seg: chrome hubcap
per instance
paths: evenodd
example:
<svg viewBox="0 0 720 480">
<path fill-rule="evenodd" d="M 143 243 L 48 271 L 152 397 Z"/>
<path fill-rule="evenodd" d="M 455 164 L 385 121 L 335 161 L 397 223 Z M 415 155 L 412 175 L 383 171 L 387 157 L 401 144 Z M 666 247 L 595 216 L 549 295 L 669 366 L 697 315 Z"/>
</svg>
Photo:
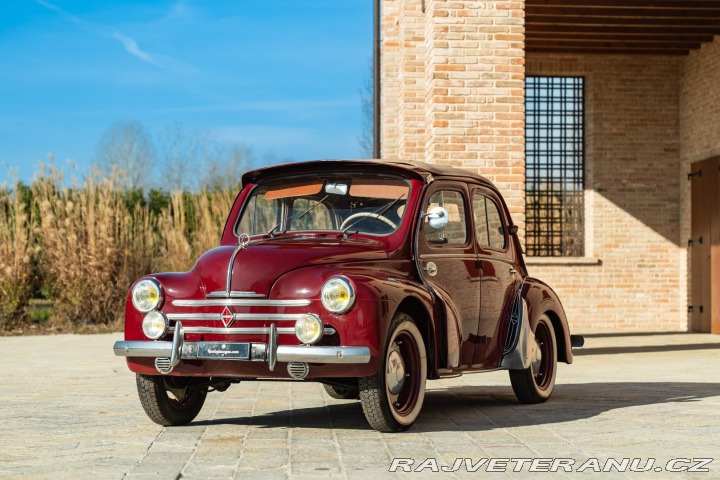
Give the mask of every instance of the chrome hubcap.
<svg viewBox="0 0 720 480">
<path fill-rule="evenodd" d="M 534 375 L 536 375 L 540 370 L 542 362 L 542 343 L 535 340 L 530 360 L 531 360 L 531 368 Z"/>
<path fill-rule="evenodd" d="M 393 349 L 388 356 L 386 370 L 386 381 L 389 392 L 394 395 L 398 394 L 402 389 L 405 379 L 405 366 L 401 355 L 395 345 Z"/>
</svg>

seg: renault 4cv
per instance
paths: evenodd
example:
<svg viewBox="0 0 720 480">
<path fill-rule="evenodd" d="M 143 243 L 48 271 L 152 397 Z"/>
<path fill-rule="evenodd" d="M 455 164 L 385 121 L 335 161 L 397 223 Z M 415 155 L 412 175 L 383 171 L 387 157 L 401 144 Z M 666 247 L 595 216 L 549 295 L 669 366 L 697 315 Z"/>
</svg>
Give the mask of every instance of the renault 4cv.
<svg viewBox="0 0 720 480">
<path fill-rule="evenodd" d="M 219 246 L 203 254 L 189 272 L 151 274 L 136 280 L 126 298 L 125 339 L 114 344 L 115 355 L 126 357 L 128 368 L 136 374 L 138 394 L 147 416 L 163 426 L 190 423 L 199 413 L 209 390 L 224 391 L 232 384 L 249 379 L 317 380 L 333 398 L 359 399 L 369 425 L 382 432 L 405 431 L 416 421 L 423 405 L 427 380 L 507 368 L 516 398 L 523 403 L 543 403 L 554 391 L 558 362 L 573 362 L 572 346 L 581 346 L 583 337 L 571 336 L 563 307 L 552 288 L 527 274 L 517 233 L 507 207 L 497 188 L 487 179 L 459 169 L 407 161 L 354 160 L 295 163 L 254 170 L 242 176 L 242 188 L 228 216 Z"/>
</svg>

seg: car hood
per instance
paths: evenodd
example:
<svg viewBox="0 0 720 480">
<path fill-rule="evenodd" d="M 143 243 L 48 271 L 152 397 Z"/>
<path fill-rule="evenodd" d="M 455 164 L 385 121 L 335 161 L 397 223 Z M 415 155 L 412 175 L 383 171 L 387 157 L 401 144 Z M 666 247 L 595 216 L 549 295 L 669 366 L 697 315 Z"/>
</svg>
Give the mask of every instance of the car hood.
<svg viewBox="0 0 720 480">
<path fill-rule="evenodd" d="M 381 241 L 364 238 L 337 238 L 279 237 L 252 242 L 238 253 L 234 262 L 231 291 L 252 292 L 268 296 L 271 287 L 280 276 L 294 269 L 315 265 L 388 259 L 385 244 Z M 228 265 L 236 246 L 223 246 L 211 250 L 202 255 L 194 267 L 204 284 L 206 293 L 225 291 Z"/>
</svg>

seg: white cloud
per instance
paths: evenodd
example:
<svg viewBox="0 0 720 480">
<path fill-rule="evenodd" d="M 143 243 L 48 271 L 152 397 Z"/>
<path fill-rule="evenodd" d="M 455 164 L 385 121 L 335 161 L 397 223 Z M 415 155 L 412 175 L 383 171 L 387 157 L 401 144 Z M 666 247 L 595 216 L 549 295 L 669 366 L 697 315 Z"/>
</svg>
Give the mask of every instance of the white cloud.
<svg viewBox="0 0 720 480">
<path fill-rule="evenodd" d="M 147 63 L 160 67 L 161 65 L 154 57 L 153 55 L 140 49 L 136 41 L 132 38 L 121 34 L 116 32 L 112 36 L 121 43 L 122 43 L 126 51 L 132 55 Z"/>
<path fill-rule="evenodd" d="M 318 115 L 326 115 L 332 112 L 342 112 L 351 109 L 359 108 L 359 99 L 354 97 L 325 100 L 309 100 L 305 101 L 295 100 L 261 100 L 241 102 L 230 102 L 182 107 L 174 107 L 160 110 L 161 113 L 196 113 L 219 112 L 250 112 L 248 111 L 303 113 L 309 116 Z"/>
<path fill-rule="evenodd" d="M 75 16 L 68 13 L 58 6 L 43 0 L 36 0 L 36 3 L 42 6 L 47 9 L 58 13 L 73 23 L 80 24 L 84 23 L 80 18 Z"/>
<path fill-rule="evenodd" d="M 126 52 L 148 64 L 162 68 L 169 67 L 176 70 L 181 69 L 187 71 L 195 71 L 192 67 L 171 57 L 150 53 L 140 48 L 136 40 L 133 38 L 118 32 L 117 29 L 87 21 L 80 18 L 67 12 L 60 7 L 45 0 L 35 0 L 37 4 L 47 9 L 59 14 L 67 20 L 98 36 L 111 37 L 122 44 Z M 172 6 L 171 15 L 177 16 L 182 15 L 187 15 L 189 10 L 181 2 Z"/>
<path fill-rule="evenodd" d="M 285 159 L 299 160 L 345 158 L 361 158 L 358 144 L 354 134 L 345 134 L 333 131 L 324 131 L 320 128 L 315 128 L 288 126 L 254 125 L 235 126 L 214 127 L 212 131 L 218 139 L 235 143 L 252 146 L 253 150 L 261 154 L 269 154 Z"/>
</svg>

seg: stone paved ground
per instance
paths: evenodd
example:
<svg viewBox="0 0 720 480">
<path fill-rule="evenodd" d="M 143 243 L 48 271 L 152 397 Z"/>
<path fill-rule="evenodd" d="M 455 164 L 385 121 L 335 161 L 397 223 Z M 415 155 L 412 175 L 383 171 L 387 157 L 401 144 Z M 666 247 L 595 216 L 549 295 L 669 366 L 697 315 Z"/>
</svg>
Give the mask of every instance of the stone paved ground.
<svg viewBox="0 0 720 480">
<path fill-rule="evenodd" d="M 626 474 L 560 473 L 567 478 L 720 478 L 720 336 L 693 334 L 661 334 L 638 336 L 602 336 L 589 338 L 573 366 L 561 364 L 554 398 L 544 405 L 522 406 L 516 403 L 504 371 L 430 382 L 424 410 L 414 429 L 402 434 L 383 435 L 368 429 L 358 402 L 330 399 L 316 383 L 247 382 L 232 387 L 225 393 L 212 393 L 196 422 L 187 427 L 163 428 L 148 421 L 136 397 L 134 377 L 110 348 L 119 335 L 0 338 L 0 350 L 5 358 L 0 375 L 0 478 L 174 479 L 179 478 L 296 479 L 324 477 L 343 479 L 368 478 L 449 478 L 489 475 L 483 472 L 432 473 L 429 467 L 421 473 L 388 473 L 392 457 L 412 458 L 417 466 L 428 457 L 446 465 L 458 458 L 570 458 L 581 464 L 589 458 L 643 458 L 656 458 L 658 466 L 673 458 L 715 458 L 708 473 L 644 473 Z M 525 471 L 491 474 L 492 478 L 544 478 L 545 474 Z"/>
</svg>

